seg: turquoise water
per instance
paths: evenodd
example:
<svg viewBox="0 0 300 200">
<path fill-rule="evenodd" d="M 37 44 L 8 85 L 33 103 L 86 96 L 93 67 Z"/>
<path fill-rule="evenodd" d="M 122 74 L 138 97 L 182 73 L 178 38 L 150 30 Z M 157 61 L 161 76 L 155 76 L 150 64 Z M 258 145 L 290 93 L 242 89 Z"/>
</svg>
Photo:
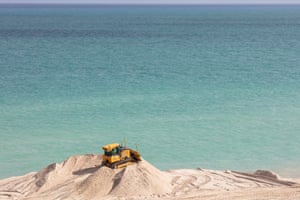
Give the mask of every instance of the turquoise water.
<svg viewBox="0 0 300 200">
<path fill-rule="evenodd" d="M 126 136 L 128 146 L 134 147 L 136 142 L 143 157 L 160 169 L 183 168 L 196 168 L 229 169 L 251 171 L 258 169 L 271 169 L 288 176 L 300 176 L 300 6 L 123 6 L 51 6 L 19 6 L 15 8 L 1 5 L 0 13 L 0 178 L 36 171 L 52 162 L 60 162 L 73 154 L 102 153 L 101 146 L 106 143 L 121 142 Z"/>
</svg>

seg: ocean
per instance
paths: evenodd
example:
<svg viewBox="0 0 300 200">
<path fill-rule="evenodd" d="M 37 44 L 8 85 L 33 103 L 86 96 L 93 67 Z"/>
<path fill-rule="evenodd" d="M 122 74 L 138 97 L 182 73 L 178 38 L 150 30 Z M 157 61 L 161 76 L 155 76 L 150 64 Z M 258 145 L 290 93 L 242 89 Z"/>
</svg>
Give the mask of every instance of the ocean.
<svg viewBox="0 0 300 200">
<path fill-rule="evenodd" d="M 300 177 L 300 6 L 267 6 L 233 5 L 227 6 L 111 5 L 0 5 L 0 178 L 19 175 L 38 170 L 54 162 L 60 162 L 72 155 L 95 153 L 102 153 L 102 145 L 122 141 L 126 138 L 127 146 L 138 149 L 144 158 L 160 169 L 191 168 L 227 169 L 253 172 L 257 169 L 269 169 L 288 177 Z"/>
</svg>

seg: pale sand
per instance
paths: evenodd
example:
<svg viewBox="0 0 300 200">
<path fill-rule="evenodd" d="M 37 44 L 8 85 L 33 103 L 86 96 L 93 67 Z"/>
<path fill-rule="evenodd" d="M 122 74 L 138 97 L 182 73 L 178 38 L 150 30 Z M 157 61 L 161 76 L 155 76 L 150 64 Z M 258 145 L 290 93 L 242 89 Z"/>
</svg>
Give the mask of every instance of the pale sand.
<svg viewBox="0 0 300 200">
<path fill-rule="evenodd" d="M 238 199 L 249 200 L 300 200 L 300 184 L 299 180 L 293 179 L 283 179 L 271 172 L 267 171 L 258 171 L 252 174 L 230 171 L 222 171 L 199 169 L 185 169 L 165 171 L 160 171 L 144 160 L 138 163 L 122 169 L 115 170 L 105 167 L 100 167 L 101 159 L 101 155 L 84 155 L 82 156 L 74 156 L 59 164 L 52 164 L 36 173 L 30 173 L 23 176 L 7 178 L 9 179 L 0 180 L 0 199 L 17 199 L 32 200 L 41 199 L 50 200 L 55 199 L 94 200 L 98 199 L 111 200 L 117 199 L 132 200 L 140 199 L 151 200 L 194 200 L 198 199 L 209 200 L 234 200 Z"/>
</svg>

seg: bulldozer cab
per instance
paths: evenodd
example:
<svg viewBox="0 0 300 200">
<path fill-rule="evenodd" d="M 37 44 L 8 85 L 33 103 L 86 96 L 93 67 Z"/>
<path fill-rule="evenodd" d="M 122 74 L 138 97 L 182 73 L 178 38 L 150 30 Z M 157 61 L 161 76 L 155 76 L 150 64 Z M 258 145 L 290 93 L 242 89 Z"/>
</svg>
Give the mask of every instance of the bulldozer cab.
<svg viewBox="0 0 300 200">
<path fill-rule="evenodd" d="M 120 145 L 116 143 L 112 144 L 111 144 L 103 146 L 102 148 L 104 151 L 104 155 L 107 156 L 111 156 L 116 155 L 120 153 Z"/>
</svg>

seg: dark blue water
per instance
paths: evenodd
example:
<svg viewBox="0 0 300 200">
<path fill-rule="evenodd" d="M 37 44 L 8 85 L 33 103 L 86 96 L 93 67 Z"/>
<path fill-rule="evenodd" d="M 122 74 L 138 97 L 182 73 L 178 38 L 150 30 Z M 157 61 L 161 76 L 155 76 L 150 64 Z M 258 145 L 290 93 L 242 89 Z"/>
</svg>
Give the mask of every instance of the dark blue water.
<svg viewBox="0 0 300 200">
<path fill-rule="evenodd" d="M 120 142 L 126 137 L 128 145 L 134 147 L 137 142 L 143 157 L 161 169 L 197 167 L 219 169 L 232 169 L 250 171 L 257 169 L 271 169 L 288 176 L 300 176 L 299 164 L 300 120 L 300 6 L 294 6 L 81 6 L 19 6 L 15 7 L 2 5 L 0 11 L 0 178 L 36 171 L 52 162 L 59 162 L 74 154 L 101 153 L 101 146 L 107 143 Z"/>
</svg>

